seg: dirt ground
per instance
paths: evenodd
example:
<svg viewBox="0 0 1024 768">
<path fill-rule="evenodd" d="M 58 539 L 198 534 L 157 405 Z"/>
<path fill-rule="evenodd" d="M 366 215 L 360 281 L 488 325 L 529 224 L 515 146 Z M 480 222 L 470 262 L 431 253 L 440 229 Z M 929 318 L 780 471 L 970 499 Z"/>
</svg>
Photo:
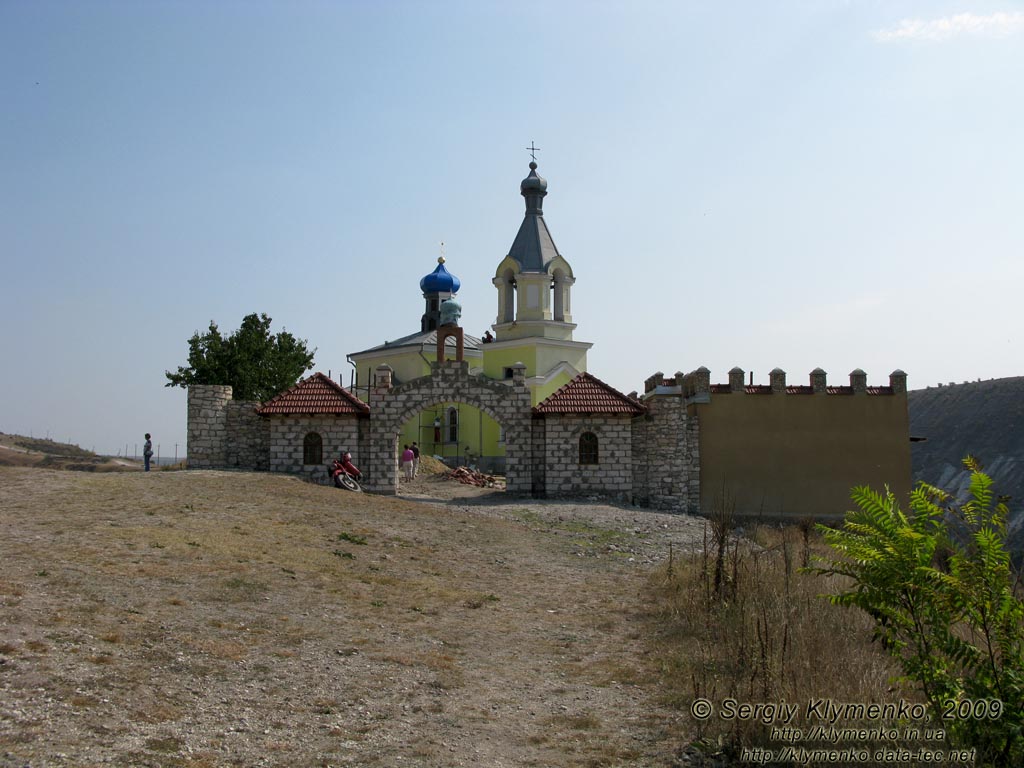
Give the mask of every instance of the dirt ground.
<svg viewBox="0 0 1024 768">
<path fill-rule="evenodd" d="M 661 706 L 658 676 L 646 660 L 644 586 L 654 564 L 702 539 L 700 520 L 596 503 L 528 500 L 429 478 L 415 480 L 398 499 L 355 494 L 276 475 L 206 471 L 96 474 L 0 466 L 0 767 L 85 766 L 672 766 L 689 726 L 681 714 Z"/>
</svg>

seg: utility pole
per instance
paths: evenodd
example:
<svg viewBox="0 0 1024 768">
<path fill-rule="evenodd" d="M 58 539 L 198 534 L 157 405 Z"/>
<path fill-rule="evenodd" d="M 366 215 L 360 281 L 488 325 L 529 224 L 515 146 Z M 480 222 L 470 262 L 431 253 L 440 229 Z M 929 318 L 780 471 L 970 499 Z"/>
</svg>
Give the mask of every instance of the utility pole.
<svg viewBox="0 0 1024 768">
<path fill-rule="evenodd" d="M 177 464 L 178 462 L 178 443 L 175 443 L 175 450 L 174 463 Z"/>
</svg>

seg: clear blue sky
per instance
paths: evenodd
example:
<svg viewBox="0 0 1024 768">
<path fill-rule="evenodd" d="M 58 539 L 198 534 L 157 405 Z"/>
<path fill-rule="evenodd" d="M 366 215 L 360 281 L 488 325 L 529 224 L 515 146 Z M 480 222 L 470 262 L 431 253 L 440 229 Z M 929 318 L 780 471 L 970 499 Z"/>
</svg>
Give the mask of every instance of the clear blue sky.
<svg viewBox="0 0 1024 768">
<path fill-rule="evenodd" d="M 799 384 L 819 365 L 839 384 L 858 366 L 880 385 L 895 367 L 908 371 L 911 389 L 946 381 L 1023 375 L 1021 293 L 1024 282 L 1024 3 L 802 0 L 787 2 L 62 2 L 3 0 L 0 4 L 0 361 L 0 431 L 49 435 L 112 453 L 152 431 L 165 456 L 185 445 L 185 392 L 164 387 L 164 371 L 185 363 L 188 337 L 214 319 L 227 332 L 250 312 L 263 312 L 317 349 L 316 370 L 348 371 L 344 355 L 417 330 L 423 307 L 417 281 L 435 266 L 439 240 L 446 242 L 449 269 L 462 279 L 463 326 L 478 336 L 496 319 L 493 272 L 511 244 L 524 211 L 518 188 L 536 140 L 540 173 L 550 181 L 545 213 L 557 244 L 574 268 L 576 339 L 594 342 L 589 370 L 623 391 L 640 389 L 648 374 L 709 367 L 718 382 L 737 364 L 763 382 L 777 365 Z"/>
</svg>

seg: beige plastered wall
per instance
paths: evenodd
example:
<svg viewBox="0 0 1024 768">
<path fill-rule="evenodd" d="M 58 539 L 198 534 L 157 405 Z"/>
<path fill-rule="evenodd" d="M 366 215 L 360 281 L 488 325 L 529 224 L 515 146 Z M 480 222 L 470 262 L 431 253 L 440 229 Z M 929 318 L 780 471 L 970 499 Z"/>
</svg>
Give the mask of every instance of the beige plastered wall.
<svg viewBox="0 0 1024 768">
<path fill-rule="evenodd" d="M 700 496 L 702 512 L 709 513 L 724 493 L 733 498 L 739 515 L 797 519 L 803 517 L 836 520 L 852 507 L 850 488 L 866 484 L 881 491 L 887 484 L 905 506 L 911 485 L 911 464 L 906 394 L 852 395 L 715 393 L 709 403 L 691 404 L 687 410 L 699 418 Z"/>
</svg>

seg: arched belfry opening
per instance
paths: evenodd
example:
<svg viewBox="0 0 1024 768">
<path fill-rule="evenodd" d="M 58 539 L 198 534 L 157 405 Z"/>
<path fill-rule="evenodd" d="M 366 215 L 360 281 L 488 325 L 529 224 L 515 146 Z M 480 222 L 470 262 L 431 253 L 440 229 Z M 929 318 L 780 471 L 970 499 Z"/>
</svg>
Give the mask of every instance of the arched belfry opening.
<svg viewBox="0 0 1024 768">
<path fill-rule="evenodd" d="M 512 323 L 515 319 L 516 305 L 516 291 L 517 285 L 515 277 L 515 273 L 511 267 L 507 267 L 502 271 L 500 271 L 494 282 L 498 290 L 498 312 L 496 324 Z"/>
</svg>

